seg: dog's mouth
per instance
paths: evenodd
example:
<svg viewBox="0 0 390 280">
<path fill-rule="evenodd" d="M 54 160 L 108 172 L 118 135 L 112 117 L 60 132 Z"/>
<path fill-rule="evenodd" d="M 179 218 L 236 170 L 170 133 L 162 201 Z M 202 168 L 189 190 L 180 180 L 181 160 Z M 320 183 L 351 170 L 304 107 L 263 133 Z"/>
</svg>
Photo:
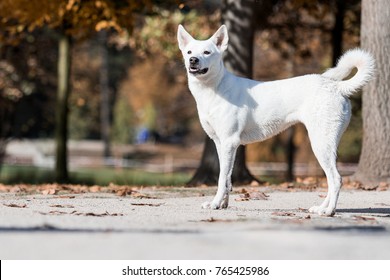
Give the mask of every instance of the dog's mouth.
<svg viewBox="0 0 390 280">
<path fill-rule="evenodd" d="M 194 75 L 202 75 L 207 73 L 209 69 L 207 68 L 200 69 L 199 67 L 194 66 L 190 66 L 189 70 L 189 74 L 190 73 Z"/>
</svg>

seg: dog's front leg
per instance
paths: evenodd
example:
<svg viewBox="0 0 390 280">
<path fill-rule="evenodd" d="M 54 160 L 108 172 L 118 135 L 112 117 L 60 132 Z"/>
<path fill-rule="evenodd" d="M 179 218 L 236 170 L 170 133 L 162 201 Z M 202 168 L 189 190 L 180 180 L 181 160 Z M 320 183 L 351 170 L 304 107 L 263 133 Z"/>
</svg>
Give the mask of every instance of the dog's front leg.
<svg viewBox="0 0 390 280">
<path fill-rule="evenodd" d="M 235 157 L 236 153 L 239 143 L 235 141 L 227 141 L 217 144 L 217 149 L 220 165 L 220 172 L 218 182 L 218 189 L 216 195 L 211 203 L 207 202 L 203 204 L 203 208 L 219 209 L 228 207 L 229 197 L 229 191 L 231 191 L 232 186 L 231 182 L 231 178 Z"/>
</svg>

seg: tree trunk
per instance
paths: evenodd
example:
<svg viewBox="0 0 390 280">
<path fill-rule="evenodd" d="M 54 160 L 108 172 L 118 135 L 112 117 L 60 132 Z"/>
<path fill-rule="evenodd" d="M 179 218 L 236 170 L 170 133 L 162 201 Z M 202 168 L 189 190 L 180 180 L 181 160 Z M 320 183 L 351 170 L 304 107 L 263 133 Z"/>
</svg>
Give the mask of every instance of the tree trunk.
<svg viewBox="0 0 390 280">
<path fill-rule="evenodd" d="M 229 33 L 229 44 L 224 60 L 226 68 L 237 75 L 250 78 L 252 77 L 253 55 L 253 43 L 255 28 L 255 23 L 256 7 L 257 1 L 239 0 L 241 1 L 223 0 L 222 21 L 227 26 Z M 205 143 L 204 149 L 200 165 L 195 174 L 187 185 L 212 184 L 216 184 L 219 176 L 219 162 L 214 142 L 207 137 Z M 246 165 L 245 158 L 245 146 L 240 146 L 237 151 L 232 176 L 232 184 L 246 184 L 254 181 L 258 181 L 249 171 Z"/>
<path fill-rule="evenodd" d="M 71 38 L 65 34 L 61 34 L 59 38 L 59 46 L 58 69 L 58 83 L 56 109 L 56 126 L 55 131 L 56 151 L 56 155 L 55 178 L 57 182 L 65 182 L 69 179 L 68 175 L 67 160 L 68 162 L 67 143 L 68 132 L 67 128 L 68 122 L 68 102 L 70 90 L 70 77 L 71 55 Z"/>
<path fill-rule="evenodd" d="M 99 32 L 100 53 L 101 63 L 99 71 L 100 94 L 101 98 L 100 107 L 101 133 L 101 138 L 103 142 L 104 149 L 103 153 L 103 157 L 107 158 L 111 156 L 110 141 L 110 93 L 109 82 L 108 57 L 108 53 L 106 45 L 107 41 L 107 31 L 103 30 Z"/>
<path fill-rule="evenodd" d="M 336 5 L 335 24 L 332 31 L 332 62 L 333 66 L 335 66 L 342 53 L 342 49 L 343 35 L 344 27 L 345 5 L 345 0 L 336 0 Z"/>
<path fill-rule="evenodd" d="M 375 79 L 369 82 L 363 93 L 362 100 L 363 132 L 363 141 L 362 150 L 357 171 L 354 176 L 357 180 L 364 182 L 371 182 L 390 181 L 390 83 L 390 65 L 388 62 L 388 56 L 390 52 L 390 6 L 388 1 L 384 0 L 362 0 L 361 40 L 362 48 L 372 53 L 376 61 L 377 74 Z"/>
</svg>

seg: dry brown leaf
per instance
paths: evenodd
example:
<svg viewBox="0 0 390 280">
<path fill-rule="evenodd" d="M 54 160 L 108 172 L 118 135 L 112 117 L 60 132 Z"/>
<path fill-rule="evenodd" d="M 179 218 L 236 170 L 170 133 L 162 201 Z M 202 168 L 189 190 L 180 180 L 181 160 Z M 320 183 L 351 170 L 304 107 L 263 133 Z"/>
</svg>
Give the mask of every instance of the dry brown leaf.
<svg viewBox="0 0 390 280">
<path fill-rule="evenodd" d="M 57 190 L 52 188 L 48 189 L 46 189 L 41 192 L 43 195 L 53 195 L 57 193 Z"/>
<path fill-rule="evenodd" d="M 9 191 L 9 187 L 6 186 L 2 184 L 0 184 L 0 192 L 8 192 Z"/>
<path fill-rule="evenodd" d="M 135 198 L 148 199 L 155 199 L 158 197 L 149 196 L 151 195 L 144 194 L 137 192 L 136 193 L 135 191 L 131 193 L 131 197 Z"/>
<path fill-rule="evenodd" d="M 39 212 L 40 214 L 45 215 L 61 215 L 70 214 L 70 213 L 62 211 L 54 210 L 53 211 L 45 212 Z"/>
<path fill-rule="evenodd" d="M 56 204 L 58 205 L 50 205 L 49 207 L 64 208 L 74 208 L 74 206 L 70 205 L 62 205 Z"/>
<path fill-rule="evenodd" d="M 138 206 L 148 206 L 157 207 L 163 205 L 164 203 L 153 204 L 149 203 L 131 203 L 131 205 Z"/>
<path fill-rule="evenodd" d="M 199 221 L 204 222 L 212 223 L 216 222 L 231 222 L 234 220 L 224 219 L 216 219 L 212 217 L 208 218 L 210 219 L 204 219 Z"/>
<path fill-rule="evenodd" d="M 280 212 L 274 212 L 270 215 L 279 216 L 295 216 L 295 214 L 291 212 L 284 212 L 278 211 Z"/>
<path fill-rule="evenodd" d="M 250 183 L 251 188 L 252 187 L 259 187 L 260 185 L 258 181 L 254 180 Z"/>
<path fill-rule="evenodd" d="M 56 196 L 56 198 L 69 199 L 73 199 L 77 196 L 71 195 L 59 195 L 61 196 Z"/>
<path fill-rule="evenodd" d="M 294 183 L 290 182 L 286 182 L 281 184 L 280 183 L 280 187 L 287 188 L 294 188 Z"/>
<path fill-rule="evenodd" d="M 18 208 L 27 208 L 27 205 L 25 204 L 17 204 L 12 203 L 8 204 L 3 204 L 4 206 Z"/>
<path fill-rule="evenodd" d="M 241 193 L 238 198 L 235 199 L 235 201 L 241 201 L 258 200 L 267 200 L 269 196 L 269 195 L 266 194 L 255 189 L 251 189 L 241 188 L 243 189 L 239 190 L 239 193 Z"/>
<path fill-rule="evenodd" d="M 212 216 L 211 218 L 203 220 L 200 221 L 203 222 L 215 222 L 219 220 L 213 218 Z"/>
<path fill-rule="evenodd" d="M 92 186 L 90 187 L 89 188 L 89 192 L 96 193 L 101 191 L 101 187 L 99 186 Z"/>
<path fill-rule="evenodd" d="M 18 193 L 23 192 L 23 188 L 22 188 L 18 186 L 13 186 L 15 187 L 11 187 L 9 191 L 12 193 Z"/>
<path fill-rule="evenodd" d="M 243 197 L 241 196 L 237 198 L 235 198 L 235 201 L 247 201 L 251 200 L 247 197 Z"/>
<path fill-rule="evenodd" d="M 360 188 L 360 189 L 368 191 L 373 191 L 378 189 L 379 185 L 362 185 Z"/>
<path fill-rule="evenodd" d="M 126 196 L 126 190 L 118 190 L 116 193 L 117 196 Z"/>
<path fill-rule="evenodd" d="M 91 212 L 83 213 L 74 211 L 73 213 L 72 211 L 72 214 L 80 216 L 91 216 L 96 217 L 113 216 L 123 216 L 123 214 L 119 213 L 108 213 L 107 211 L 104 213 L 95 213 Z"/>
<path fill-rule="evenodd" d="M 356 216 L 358 215 L 354 216 L 355 220 L 362 221 L 375 221 L 377 220 L 373 217 L 369 216 Z"/>
</svg>

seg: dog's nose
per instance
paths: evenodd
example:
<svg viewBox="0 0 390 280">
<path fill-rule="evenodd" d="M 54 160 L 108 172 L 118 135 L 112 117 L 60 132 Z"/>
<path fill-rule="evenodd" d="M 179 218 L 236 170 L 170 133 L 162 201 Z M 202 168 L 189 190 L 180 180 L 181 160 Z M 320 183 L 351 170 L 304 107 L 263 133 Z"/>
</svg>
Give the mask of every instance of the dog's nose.
<svg viewBox="0 0 390 280">
<path fill-rule="evenodd" d="M 199 63 L 199 59 L 195 57 L 190 57 L 189 62 L 190 60 L 190 64 L 198 64 Z"/>
</svg>

